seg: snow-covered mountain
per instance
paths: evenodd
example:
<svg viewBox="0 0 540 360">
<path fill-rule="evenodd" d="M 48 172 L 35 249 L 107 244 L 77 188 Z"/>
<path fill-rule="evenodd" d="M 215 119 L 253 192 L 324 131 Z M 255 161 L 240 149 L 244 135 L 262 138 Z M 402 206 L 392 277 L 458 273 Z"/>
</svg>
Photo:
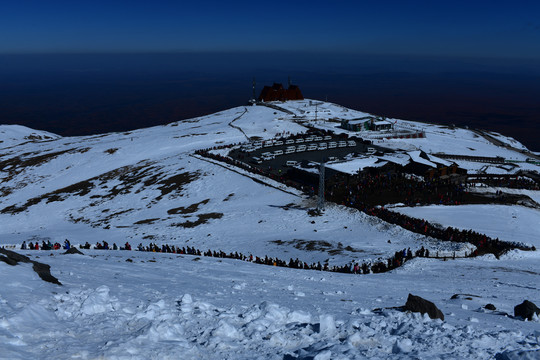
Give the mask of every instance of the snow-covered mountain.
<svg viewBox="0 0 540 360">
<path fill-rule="evenodd" d="M 443 358 L 538 358 L 540 351 L 538 319 L 526 323 L 513 317 L 513 307 L 526 299 L 540 304 L 538 252 L 511 251 L 498 260 L 489 256 L 448 261 L 415 258 L 398 269 L 382 274 L 356 275 L 272 267 L 236 260 L 186 255 L 90 249 L 82 255 L 61 255 L 60 251 L 22 251 L 47 265 L 64 286 L 42 282 L 29 265 L 10 266 L 0 261 L 3 288 L 0 292 L 0 330 L 1 358 L 224 358 L 329 359 L 413 357 Z M 0 245 L 14 249 L 24 241 L 80 244 L 96 242 L 169 245 L 221 251 L 341 265 L 385 258 L 405 248 L 425 248 L 448 255 L 471 250 L 468 246 L 439 241 L 404 229 L 345 206 L 329 204 L 323 215 L 313 217 L 306 211 L 317 203 L 297 190 L 193 154 L 197 150 L 306 132 L 309 126 L 341 133 L 335 119 L 356 119 L 370 115 L 329 103 L 304 100 L 268 106 L 243 106 L 199 118 L 128 132 L 69 138 L 16 126 L 0 126 Z M 471 172 L 512 174 L 521 171 L 538 171 L 538 164 L 526 161 L 531 156 L 522 145 L 504 135 L 391 119 L 396 127 L 425 133 L 425 138 L 372 139 L 376 144 L 402 151 L 482 157 L 500 157 L 513 161 L 503 165 L 456 159 L 456 163 Z M 539 247 L 540 212 L 539 208 L 501 205 L 470 205 L 466 207 L 399 208 L 403 211 L 444 225 L 476 230 L 507 241 L 518 241 Z M 437 303 L 445 315 L 444 322 L 388 308 L 404 305 L 409 292 Z M 538 203 L 539 191 L 527 190 L 527 196 Z M 488 302 L 496 305 L 497 311 L 483 309 Z"/>
</svg>

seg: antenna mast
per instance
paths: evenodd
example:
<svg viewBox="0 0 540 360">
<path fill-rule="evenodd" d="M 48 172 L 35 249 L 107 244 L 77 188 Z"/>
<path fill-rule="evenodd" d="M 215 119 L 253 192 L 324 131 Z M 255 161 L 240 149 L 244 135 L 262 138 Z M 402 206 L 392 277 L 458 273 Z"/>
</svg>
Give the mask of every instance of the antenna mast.
<svg viewBox="0 0 540 360">
<path fill-rule="evenodd" d="M 319 186 L 318 201 L 318 205 L 317 207 L 319 211 L 323 211 L 325 207 L 325 198 L 324 194 L 325 190 L 325 162 L 321 160 L 319 171 Z"/>
<path fill-rule="evenodd" d="M 253 77 L 252 90 L 253 88 L 253 99 L 255 102 L 256 98 L 256 79 L 257 78 Z"/>
</svg>

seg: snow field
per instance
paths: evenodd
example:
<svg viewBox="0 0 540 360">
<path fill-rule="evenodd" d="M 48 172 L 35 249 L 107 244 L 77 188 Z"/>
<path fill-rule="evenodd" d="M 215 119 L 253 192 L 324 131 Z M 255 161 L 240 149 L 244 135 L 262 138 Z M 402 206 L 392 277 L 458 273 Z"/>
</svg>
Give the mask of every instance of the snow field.
<svg viewBox="0 0 540 360">
<path fill-rule="evenodd" d="M 60 252 L 23 252 L 48 265 L 65 286 L 61 287 L 42 282 L 27 263 L 12 267 L 0 261 L 0 359 L 100 358 L 115 359 L 294 359 L 435 358 L 456 359 L 521 359 L 539 359 L 539 321 L 525 322 L 512 317 L 514 306 L 528 299 L 538 304 L 539 253 L 514 251 L 497 260 L 492 257 L 454 260 L 415 259 L 386 274 L 352 275 L 271 267 L 233 260 L 151 253 L 83 250 L 86 255 L 63 256 Z M 121 133 L 33 142 L 23 138 L 36 131 L 0 126 L 2 146 L 1 161 L 18 156 L 27 157 L 69 150 L 53 159 L 15 170 L 11 167 L 0 169 L 2 184 L 1 208 L 21 204 L 59 189 L 122 168 L 128 176 L 139 166 L 160 181 L 182 173 L 196 174 L 196 178 L 165 196 L 156 186 L 144 184 L 144 178 L 125 184 L 117 177 L 92 181 L 94 187 L 86 194 L 69 192 L 62 201 L 42 201 L 20 212 L 0 214 L 0 245 L 18 245 L 24 241 L 70 241 L 74 244 L 96 241 L 165 244 L 275 257 L 341 265 L 349 262 L 385 258 L 397 250 L 423 247 L 449 254 L 465 250 L 460 245 L 437 242 L 341 206 L 329 205 L 323 216 L 310 218 L 305 211 L 316 201 L 277 190 L 190 155 L 198 149 L 247 141 L 246 135 L 270 138 L 284 132 L 297 133 L 306 130 L 293 120 L 314 118 L 315 105 L 308 101 L 280 103 L 298 117 L 264 107 L 239 107 L 215 114 L 158 127 Z M 411 208 L 421 217 L 449 226 L 469 228 L 503 239 L 528 242 L 538 247 L 538 209 L 488 206 Z M 429 139 L 389 140 L 380 145 L 413 150 L 522 159 L 524 155 L 493 145 L 470 131 L 398 120 L 405 126 L 426 130 Z M 421 315 L 404 313 L 389 308 L 404 305 L 409 292 L 434 302 L 444 312 L 446 321 L 433 321 Z M 317 102 L 319 118 L 358 118 L 366 114 L 328 103 Z M 193 227 L 172 225 L 197 221 L 202 214 L 223 214 Z M 320 121 L 316 126 L 333 128 L 336 124 Z M 483 308 L 489 302 L 498 308 L 494 313 Z M 520 168 L 539 169 L 536 165 L 519 163 Z M 519 148 L 511 138 L 497 137 Z M 479 171 L 485 165 L 470 164 Z"/>
<path fill-rule="evenodd" d="M 5 349 L 0 358 L 19 359 L 77 358 L 138 359 L 199 359 L 290 359 L 311 357 L 316 359 L 413 358 L 487 359 L 505 351 L 534 351 L 526 354 L 537 356 L 540 350 L 538 320 L 527 323 L 481 309 L 480 304 L 488 300 L 479 297 L 491 288 L 477 289 L 473 299 L 448 300 L 452 291 L 461 292 L 458 282 L 448 283 L 448 289 L 424 294 L 423 286 L 431 286 L 450 262 L 414 261 L 396 274 L 360 276 L 282 269 L 226 260 L 203 258 L 193 262 L 195 257 L 142 253 L 86 251 L 88 255 L 56 255 L 40 259 L 51 264 L 53 272 L 65 285 L 61 287 L 41 282 L 28 266 L 11 267 L 0 262 L 0 270 L 11 277 L 7 287 L 24 286 L 16 293 L 0 293 L 0 335 Z M 408 290 L 435 301 L 447 315 L 447 321 L 432 320 L 426 315 L 406 313 L 384 307 L 403 305 Z M 510 289 L 515 276 L 511 273 L 503 279 L 496 306 L 504 311 L 516 290 Z M 488 260 L 473 273 L 467 273 L 460 286 L 471 282 L 475 276 L 486 276 L 499 261 Z M 418 279 L 417 266 L 435 267 Z M 475 261 L 464 261 L 463 266 L 474 266 Z M 127 255 L 133 262 L 125 262 Z"/>
</svg>

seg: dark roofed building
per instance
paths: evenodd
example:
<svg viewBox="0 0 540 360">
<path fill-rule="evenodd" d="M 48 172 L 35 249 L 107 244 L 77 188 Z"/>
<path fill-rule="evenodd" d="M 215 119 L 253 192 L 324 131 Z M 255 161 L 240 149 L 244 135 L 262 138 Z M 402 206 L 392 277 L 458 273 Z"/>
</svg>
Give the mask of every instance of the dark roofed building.
<svg viewBox="0 0 540 360">
<path fill-rule="evenodd" d="M 273 101 L 301 100 L 305 99 L 304 98 L 298 86 L 294 85 L 289 85 L 289 89 L 285 89 L 282 84 L 276 83 L 271 86 L 265 86 L 261 92 L 258 100 L 266 102 Z"/>
</svg>

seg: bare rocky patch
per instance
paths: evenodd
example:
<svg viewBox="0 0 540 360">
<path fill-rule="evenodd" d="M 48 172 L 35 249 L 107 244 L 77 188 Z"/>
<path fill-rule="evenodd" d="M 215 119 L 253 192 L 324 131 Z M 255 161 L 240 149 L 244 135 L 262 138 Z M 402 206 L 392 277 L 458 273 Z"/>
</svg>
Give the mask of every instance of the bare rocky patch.
<svg viewBox="0 0 540 360">
<path fill-rule="evenodd" d="M 181 223 L 174 223 L 170 225 L 172 226 L 188 228 L 193 228 L 202 224 L 206 224 L 210 219 L 220 219 L 223 215 L 223 213 L 219 213 L 213 212 L 211 213 L 199 214 L 197 220 L 195 221 L 188 221 Z"/>
<path fill-rule="evenodd" d="M 324 240 L 314 240 L 294 239 L 289 241 L 275 240 L 271 242 L 278 245 L 288 245 L 293 247 L 299 250 L 308 251 L 316 251 L 325 252 L 331 255 L 337 255 L 342 253 L 347 252 L 359 253 L 364 251 L 360 249 L 356 249 L 350 246 L 343 247 L 343 244 L 339 242 L 336 245 Z"/>
<path fill-rule="evenodd" d="M 180 207 L 171 209 L 166 212 L 170 215 L 177 214 L 189 214 L 194 213 L 198 211 L 200 205 L 206 204 L 208 203 L 210 199 L 206 199 L 202 201 L 201 202 L 192 204 L 187 207 Z"/>
<path fill-rule="evenodd" d="M 155 223 L 157 221 L 162 220 L 159 218 L 152 218 L 148 219 L 140 220 L 134 223 L 134 225 L 151 224 Z"/>
<path fill-rule="evenodd" d="M 9 214 L 15 214 L 25 211 L 30 207 L 44 201 L 48 203 L 58 201 L 63 201 L 72 196 L 84 196 L 89 194 L 93 190 L 98 188 L 105 193 L 99 194 L 95 194 L 90 197 L 94 200 L 91 206 L 96 206 L 117 196 L 132 193 L 138 193 L 149 188 L 154 188 L 162 193 L 154 200 L 157 202 L 167 195 L 172 197 L 181 196 L 181 192 L 185 185 L 199 178 L 199 172 L 184 172 L 172 176 L 166 177 L 161 167 L 156 166 L 152 163 L 147 161 L 143 161 L 134 166 L 125 166 L 105 173 L 100 175 L 27 200 L 25 204 L 19 205 L 15 204 L 3 208 L 0 213 Z M 108 183 L 113 180 L 118 183 L 109 189 Z M 9 193 L 10 189 L 0 189 L 4 193 Z"/>
<path fill-rule="evenodd" d="M 230 193 L 223 201 L 228 201 L 235 195 L 234 193 Z"/>
<path fill-rule="evenodd" d="M 39 155 L 39 152 L 31 152 L 22 154 L 18 156 L 0 161 L 0 169 L 7 173 L 2 179 L 2 184 L 12 180 L 21 173 L 28 167 L 37 167 L 43 165 L 64 154 L 83 153 L 89 150 L 89 148 L 73 148 Z M 12 193 L 13 188 L 5 186 L 0 188 L 0 196 L 6 196 Z M 17 187 L 18 188 L 26 186 L 22 181 Z"/>
<path fill-rule="evenodd" d="M 161 200 L 164 196 L 173 193 L 173 195 L 179 195 L 182 190 L 184 186 L 199 178 L 200 174 L 199 172 L 184 172 L 165 179 L 158 182 L 159 187 L 157 189 L 161 191 L 161 195 L 156 198 L 157 201 Z"/>
</svg>

